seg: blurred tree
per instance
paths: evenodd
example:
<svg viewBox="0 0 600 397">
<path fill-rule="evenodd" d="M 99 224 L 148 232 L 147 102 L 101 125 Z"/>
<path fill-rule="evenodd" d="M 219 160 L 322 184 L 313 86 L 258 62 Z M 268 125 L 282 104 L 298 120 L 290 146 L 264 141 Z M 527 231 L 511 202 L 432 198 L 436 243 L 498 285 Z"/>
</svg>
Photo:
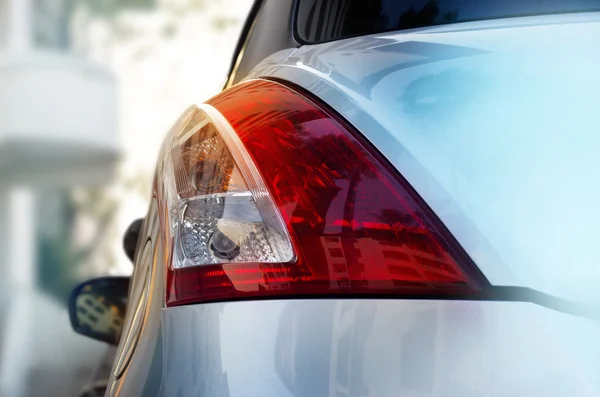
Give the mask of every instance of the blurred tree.
<svg viewBox="0 0 600 397">
<path fill-rule="evenodd" d="M 119 177 L 117 186 L 79 189 L 75 191 L 63 189 L 45 192 L 39 206 L 39 213 L 45 215 L 38 231 L 37 274 L 39 288 L 65 303 L 74 284 L 80 281 L 83 268 L 88 268 L 88 275 L 95 271 L 89 269 L 92 261 L 101 262 L 96 271 L 106 271 L 117 262 L 113 248 L 109 243 L 119 238 L 115 222 L 120 197 L 126 193 L 137 192 L 147 197 L 151 177 L 142 173 L 128 178 Z M 86 8 L 90 14 L 102 18 L 113 19 L 122 11 L 129 9 L 149 10 L 157 6 L 158 0 L 35 0 L 34 5 L 35 28 L 34 37 L 37 46 L 56 50 L 69 51 L 71 47 L 70 36 L 71 22 L 74 12 L 81 7 Z M 79 232 L 79 222 L 84 219 L 91 230 L 85 242 L 77 241 L 75 234 Z M 54 214 L 47 214 L 48 210 L 45 205 L 52 196 Z M 112 190 L 119 190 L 121 194 L 113 195 Z"/>
<path fill-rule="evenodd" d="M 34 0 L 34 39 L 36 46 L 44 48 L 50 48 L 56 50 L 68 50 L 70 46 L 70 22 L 74 11 L 79 7 L 85 7 L 93 15 L 109 18 L 113 18 L 121 11 L 127 9 L 151 9 L 157 6 L 158 0 Z M 187 0 L 191 1 L 193 6 L 197 6 L 196 2 L 204 0 Z"/>
<path fill-rule="evenodd" d="M 49 224 L 56 224 L 51 233 L 41 232 L 38 237 L 38 285 L 51 295 L 63 301 L 67 298 L 73 285 L 83 277 L 89 277 L 105 273 L 118 262 L 121 252 L 115 250 L 115 241 L 120 241 L 123 230 L 117 229 L 116 218 L 123 197 L 131 197 L 132 193 L 145 199 L 149 198 L 151 175 L 143 172 L 131 175 L 119 175 L 114 185 L 97 188 L 81 188 L 74 191 L 65 190 L 51 192 L 61 197 L 56 211 L 59 215 L 50 218 Z M 102 45 L 108 47 L 147 33 L 119 15 L 128 10 L 154 10 L 164 16 L 164 24 L 159 32 L 162 37 L 175 40 L 179 37 L 177 24 L 192 11 L 201 11 L 211 3 L 207 0 L 51 0 L 57 3 L 48 7 L 50 0 L 36 0 L 40 5 L 40 10 L 44 21 L 50 21 L 56 29 L 40 30 L 39 43 L 50 43 L 59 36 L 61 45 L 52 47 L 78 51 L 84 54 L 91 49 L 86 38 L 88 22 L 93 20 L 98 21 L 110 32 Z M 210 16 L 209 25 L 216 31 L 222 31 L 239 22 L 225 13 Z M 142 48 L 136 48 L 134 54 L 140 58 L 154 47 L 144 44 Z M 83 27 L 81 36 L 74 35 L 78 26 Z M 40 203 L 39 213 L 50 211 Z M 72 41 L 73 37 L 82 41 L 82 45 Z M 80 233 L 85 228 L 85 237 Z"/>
<path fill-rule="evenodd" d="M 71 240 L 69 232 L 74 223 L 75 208 L 69 200 L 66 192 L 46 191 L 42 194 L 44 200 L 38 199 L 38 214 L 43 208 L 51 214 L 41 214 L 38 232 L 37 274 L 39 286 L 47 292 L 63 301 L 67 299 L 72 282 L 71 260 L 69 260 L 70 253 L 69 247 Z M 55 205 L 51 207 L 53 201 Z"/>
<path fill-rule="evenodd" d="M 96 14 L 110 17 L 113 16 L 120 11 L 130 8 L 139 9 L 153 9 L 157 4 L 157 0 L 69 0 L 73 7 L 79 5 L 87 6 L 92 12 Z"/>
<path fill-rule="evenodd" d="M 115 264 L 117 259 L 110 242 L 120 238 L 115 222 L 115 218 L 123 193 L 135 193 L 146 199 L 149 195 L 151 178 L 145 172 L 140 172 L 128 178 L 121 178 L 115 195 L 114 189 L 109 189 L 105 186 L 79 189 L 75 191 L 65 190 L 44 192 L 44 200 L 40 200 L 38 213 L 48 210 L 48 197 L 52 197 L 55 204 L 50 210 L 55 213 L 40 217 L 44 221 L 52 224 L 41 224 L 38 233 L 38 285 L 45 291 L 62 302 L 66 302 L 74 285 L 83 278 L 107 272 Z M 79 219 L 86 221 L 89 235 L 82 241 L 77 241 L 76 234 L 81 232 Z M 91 265 L 94 260 L 98 265 L 96 270 Z"/>
<path fill-rule="evenodd" d="M 230 26 L 234 26 L 238 23 L 238 19 L 230 17 L 219 16 L 214 18 L 212 22 L 212 26 L 215 31 L 222 31 L 226 29 Z"/>
</svg>

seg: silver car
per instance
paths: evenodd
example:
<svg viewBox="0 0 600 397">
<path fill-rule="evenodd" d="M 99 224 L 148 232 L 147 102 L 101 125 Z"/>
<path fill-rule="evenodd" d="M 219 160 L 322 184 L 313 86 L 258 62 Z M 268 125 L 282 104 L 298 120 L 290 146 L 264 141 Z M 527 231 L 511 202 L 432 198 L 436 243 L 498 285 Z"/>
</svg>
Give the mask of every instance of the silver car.
<svg viewBox="0 0 600 397">
<path fill-rule="evenodd" d="M 157 163 L 152 201 L 140 232 L 126 305 L 112 290 L 127 291 L 128 279 L 91 280 L 73 293 L 72 318 L 76 330 L 119 345 L 106 393 L 107 397 L 267 396 L 280 397 L 343 397 L 600 396 L 600 260 L 597 230 L 600 224 L 600 0 L 497 1 L 493 0 L 258 0 L 254 6 L 242 34 L 224 92 L 185 111 L 167 135 Z M 87 299 L 115 314 L 90 323 Z"/>
</svg>

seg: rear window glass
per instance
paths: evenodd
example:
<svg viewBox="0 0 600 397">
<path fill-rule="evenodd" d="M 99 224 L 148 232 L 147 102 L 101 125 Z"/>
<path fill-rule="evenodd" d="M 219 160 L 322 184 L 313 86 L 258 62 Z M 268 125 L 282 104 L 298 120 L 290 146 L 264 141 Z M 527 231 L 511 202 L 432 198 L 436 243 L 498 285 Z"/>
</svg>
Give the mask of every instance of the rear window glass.
<svg viewBox="0 0 600 397">
<path fill-rule="evenodd" d="M 499 18 L 571 12 L 584 12 L 600 10 L 600 0 L 427 0 L 298 0 L 297 31 L 300 40 L 307 43 L 315 43 L 341 39 L 348 37 L 450 23 Z"/>
</svg>

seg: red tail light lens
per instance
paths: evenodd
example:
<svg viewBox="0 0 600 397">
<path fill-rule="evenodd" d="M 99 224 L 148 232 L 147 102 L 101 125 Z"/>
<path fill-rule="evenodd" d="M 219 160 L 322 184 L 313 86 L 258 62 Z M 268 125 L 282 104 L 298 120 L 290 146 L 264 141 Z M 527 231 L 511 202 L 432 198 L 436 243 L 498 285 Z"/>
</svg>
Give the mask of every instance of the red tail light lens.
<svg viewBox="0 0 600 397">
<path fill-rule="evenodd" d="M 276 82 L 255 80 L 237 86 L 211 99 L 202 113 L 209 120 L 215 108 L 229 125 L 217 122 L 208 130 L 204 127 L 193 130 L 180 120 L 177 127 L 189 142 L 195 139 L 196 146 L 183 143 L 184 153 L 196 150 L 194 155 L 183 156 L 186 170 L 196 170 L 194 161 L 205 164 L 202 172 L 173 173 L 180 199 L 201 196 L 199 211 L 207 212 L 208 200 L 226 192 L 250 192 L 256 205 L 243 204 L 246 218 L 252 219 L 254 230 L 266 230 L 264 238 L 248 232 L 233 221 L 215 221 L 233 230 L 224 241 L 211 240 L 212 258 L 192 260 L 186 253 L 201 251 L 191 247 L 194 235 L 170 238 L 172 263 L 168 270 L 167 305 L 240 298 L 317 295 L 402 295 L 461 294 L 478 291 L 481 287 L 478 272 L 437 219 L 403 178 L 357 133 L 341 119 L 298 92 Z M 229 147 L 233 160 L 224 151 L 215 149 L 200 156 L 197 151 L 216 140 Z M 240 143 L 234 150 L 222 129 L 234 132 Z M 186 222 L 185 217 L 171 215 L 172 230 L 177 228 L 176 222 Z M 255 254 L 252 248 L 265 242 L 265 250 Z M 204 221 L 202 217 L 197 235 L 202 237 Z M 201 183 L 202 193 L 189 187 Z M 245 233 L 256 237 L 253 241 L 241 236 Z M 238 167 L 243 178 L 234 178 Z M 164 203 L 178 198 L 164 197 Z M 225 211 L 221 210 L 218 216 L 225 219 Z"/>
</svg>

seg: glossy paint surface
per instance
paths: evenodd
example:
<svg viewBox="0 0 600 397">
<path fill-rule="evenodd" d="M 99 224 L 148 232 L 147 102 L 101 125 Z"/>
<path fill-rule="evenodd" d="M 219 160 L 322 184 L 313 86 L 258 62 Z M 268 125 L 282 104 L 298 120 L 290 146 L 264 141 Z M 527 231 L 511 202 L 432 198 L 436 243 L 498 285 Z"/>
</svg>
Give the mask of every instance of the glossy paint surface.
<svg viewBox="0 0 600 397">
<path fill-rule="evenodd" d="M 276 77 L 299 85 L 333 107 L 369 139 L 408 180 L 446 225 L 493 284 L 526 286 L 565 298 L 586 301 L 600 301 L 600 268 L 597 257 L 596 229 L 600 221 L 600 180 L 595 176 L 600 164 L 597 110 L 600 106 L 600 52 L 595 50 L 600 32 L 600 14 L 590 13 L 499 20 L 458 24 L 362 37 L 290 50 L 284 62 L 266 59 L 249 77 Z"/>
<path fill-rule="evenodd" d="M 593 299 L 597 291 L 598 266 L 593 262 L 600 190 L 595 172 L 599 167 L 597 123 L 600 54 L 595 43 L 600 35 L 600 17 L 590 14 L 471 23 L 368 37 L 287 51 L 284 63 L 267 59 L 251 77 L 272 76 L 297 84 L 334 108 L 367 137 L 416 189 L 458 239 L 492 283 L 528 286 L 583 300 Z M 444 397 L 507 396 L 600 396 L 600 323 L 524 302 L 351 299 L 246 301 L 193 305 L 164 309 L 165 270 L 168 265 L 161 243 L 157 238 L 153 257 L 147 314 L 131 361 L 120 379 L 112 379 L 108 397 L 268 396 L 374 396 Z M 149 226 L 148 234 L 155 237 L 158 229 Z"/>
<path fill-rule="evenodd" d="M 161 389 L 157 396 L 274 396 L 282 397 L 331 396 L 445 396 L 597 396 L 600 392 L 600 324 L 566 315 L 527 303 L 370 300 L 282 300 L 218 303 L 165 309 L 162 313 L 164 357 Z"/>
</svg>

